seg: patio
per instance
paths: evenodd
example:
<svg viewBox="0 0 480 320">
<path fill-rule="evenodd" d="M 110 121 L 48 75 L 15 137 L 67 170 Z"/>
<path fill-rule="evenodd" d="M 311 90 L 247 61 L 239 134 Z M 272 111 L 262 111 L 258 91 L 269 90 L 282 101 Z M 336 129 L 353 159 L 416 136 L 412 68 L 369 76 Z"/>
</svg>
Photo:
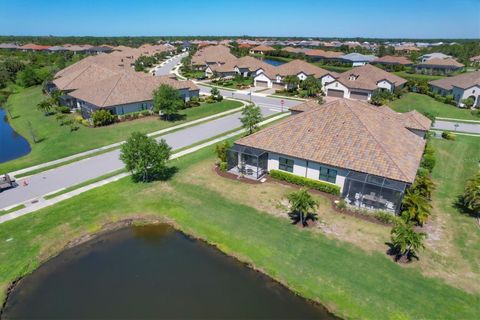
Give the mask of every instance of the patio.
<svg viewBox="0 0 480 320">
<path fill-rule="evenodd" d="M 259 180 L 267 173 L 268 161 L 268 154 L 266 151 L 235 144 L 227 153 L 227 171 L 243 177 L 255 180 Z"/>
</svg>

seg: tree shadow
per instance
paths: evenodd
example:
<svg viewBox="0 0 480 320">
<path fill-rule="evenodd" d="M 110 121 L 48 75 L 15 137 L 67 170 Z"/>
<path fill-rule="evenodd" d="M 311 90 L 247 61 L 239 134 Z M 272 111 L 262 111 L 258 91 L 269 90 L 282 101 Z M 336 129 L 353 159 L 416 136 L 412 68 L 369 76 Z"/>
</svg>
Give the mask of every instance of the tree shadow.
<svg viewBox="0 0 480 320">
<path fill-rule="evenodd" d="M 385 243 L 388 247 L 386 254 L 390 256 L 394 259 L 395 262 L 404 263 L 410 263 L 414 259 L 418 261 L 420 259 L 419 258 L 416 254 L 412 253 L 406 254 L 408 255 L 403 255 L 398 248 L 394 246 L 395 245 L 390 242 L 385 242 Z"/>
<path fill-rule="evenodd" d="M 184 114 L 176 113 L 178 114 L 174 114 L 170 115 L 167 117 L 163 115 L 162 114 L 161 119 L 169 122 L 173 122 L 185 120 L 187 116 Z"/>
<path fill-rule="evenodd" d="M 309 213 L 305 216 L 304 221 L 301 221 L 301 215 L 297 212 L 289 212 L 288 215 L 292 221 L 291 224 L 294 225 L 301 223 L 302 225 L 302 227 L 308 227 L 309 225 L 309 223 L 307 222 L 311 221 L 312 223 L 318 220 L 318 215 L 315 213 Z"/>
<path fill-rule="evenodd" d="M 473 218 L 479 218 L 479 213 L 476 212 L 472 210 L 465 206 L 464 202 L 464 198 L 463 195 L 459 195 L 454 201 L 452 204 L 453 207 L 458 210 L 461 214 L 469 216 Z"/>
<path fill-rule="evenodd" d="M 178 172 L 178 168 L 176 167 L 167 167 L 162 170 L 158 172 L 154 173 L 151 173 L 147 181 L 144 180 L 142 175 L 140 174 L 132 175 L 132 180 L 137 183 L 141 182 L 148 183 L 158 181 L 167 181 L 171 179 Z"/>
<path fill-rule="evenodd" d="M 43 138 L 39 138 L 35 139 L 34 143 L 37 144 L 38 144 L 48 139 L 41 137 Z"/>
</svg>

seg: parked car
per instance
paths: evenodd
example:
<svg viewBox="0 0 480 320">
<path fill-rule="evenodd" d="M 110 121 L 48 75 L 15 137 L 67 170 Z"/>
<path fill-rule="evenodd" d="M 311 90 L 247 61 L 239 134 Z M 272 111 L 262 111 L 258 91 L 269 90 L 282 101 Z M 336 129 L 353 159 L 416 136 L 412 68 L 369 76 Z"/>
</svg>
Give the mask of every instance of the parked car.
<svg viewBox="0 0 480 320">
<path fill-rule="evenodd" d="M 9 188 L 14 187 L 15 183 L 15 180 L 11 178 L 10 177 L 9 175 L 5 174 L 6 175 L 0 176 L 0 192 L 4 190 Z"/>
</svg>

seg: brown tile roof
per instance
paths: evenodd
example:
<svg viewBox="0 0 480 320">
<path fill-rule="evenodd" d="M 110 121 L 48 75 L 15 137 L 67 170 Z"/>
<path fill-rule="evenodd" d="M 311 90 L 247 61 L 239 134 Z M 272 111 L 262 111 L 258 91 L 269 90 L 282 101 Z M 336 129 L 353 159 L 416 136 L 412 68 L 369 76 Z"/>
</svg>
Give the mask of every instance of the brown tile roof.
<svg viewBox="0 0 480 320">
<path fill-rule="evenodd" d="M 385 114 L 396 118 L 402 123 L 405 128 L 416 130 L 424 131 L 428 131 L 431 127 L 432 121 L 417 111 L 413 110 L 405 113 L 400 113 L 396 112 L 387 106 L 380 106 L 376 108 L 381 112 Z"/>
<path fill-rule="evenodd" d="M 343 53 L 341 52 L 331 51 L 327 51 L 319 49 L 313 49 L 305 52 L 306 55 L 309 56 L 313 57 L 332 58 L 337 58 L 343 55 Z"/>
<path fill-rule="evenodd" d="M 303 112 L 312 110 L 312 108 L 320 107 L 321 105 L 315 100 L 309 100 L 305 102 L 295 106 L 289 108 L 290 111 L 299 112 Z"/>
<path fill-rule="evenodd" d="M 465 66 L 452 58 L 440 59 L 442 58 L 433 58 L 418 64 L 418 66 L 431 66 L 444 67 L 442 66 L 448 67 L 453 66 L 451 67 L 461 68 Z"/>
<path fill-rule="evenodd" d="M 332 75 L 332 76 L 337 78 L 338 74 L 334 72 L 328 71 L 305 61 L 296 59 L 287 63 L 280 65 L 276 67 L 271 66 L 264 69 L 264 74 L 271 79 L 273 79 L 278 75 L 282 76 L 293 75 L 297 75 L 303 72 L 308 76 L 315 76 L 316 78 L 320 78 L 328 74 Z"/>
<path fill-rule="evenodd" d="M 406 65 L 410 65 L 413 63 L 408 58 L 401 56 L 393 56 L 387 55 L 376 59 L 372 62 L 375 63 L 393 64 Z"/>
<path fill-rule="evenodd" d="M 378 112 L 377 108 L 365 102 L 345 99 L 339 99 L 287 119 L 249 136 L 239 139 L 236 143 L 240 145 L 248 146 L 276 153 L 338 167 L 376 175 L 410 183 L 414 181 L 424 149 L 425 140 L 406 129 L 401 121 L 382 112 Z"/>
<path fill-rule="evenodd" d="M 406 83 L 407 80 L 369 64 L 360 67 L 356 67 L 352 69 L 340 74 L 338 78 L 338 81 L 347 87 L 353 89 L 375 90 L 377 87 L 377 83 L 382 80 L 386 80 L 392 83 L 396 86 L 399 86 Z M 351 75 L 357 76 L 355 80 L 350 80 Z"/>
<path fill-rule="evenodd" d="M 288 46 L 290 47 L 286 47 L 282 48 L 282 51 L 293 53 L 300 53 L 304 52 L 304 49 L 300 48 L 296 48 L 292 47 Z"/>
<path fill-rule="evenodd" d="M 472 57 L 468 60 L 472 62 L 476 62 L 480 61 L 480 55 Z"/>
<path fill-rule="evenodd" d="M 264 45 L 261 45 L 251 48 L 251 51 L 263 51 L 261 52 L 275 51 L 276 49 L 272 47 Z"/>
<path fill-rule="evenodd" d="M 204 65 L 210 63 L 218 63 L 222 64 L 237 59 L 234 55 L 230 53 L 230 49 L 223 45 L 219 45 L 211 46 L 211 45 L 198 50 L 193 56 L 191 61 L 193 65 Z"/>
<path fill-rule="evenodd" d="M 420 51 L 420 49 L 416 47 L 410 46 L 398 46 L 394 48 L 396 52 L 397 51 Z"/>
<path fill-rule="evenodd" d="M 430 81 L 429 84 L 433 86 L 439 87 L 446 90 L 451 90 L 454 86 L 463 89 L 467 89 L 476 85 L 480 85 L 480 71 L 473 72 L 469 72 L 461 74 L 456 76 Z"/>
<path fill-rule="evenodd" d="M 36 50 L 40 51 L 43 50 L 47 50 L 50 46 L 37 45 L 37 44 L 30 43 L 19 47 L 18 49 L 29 50 Z"/>
</svg>

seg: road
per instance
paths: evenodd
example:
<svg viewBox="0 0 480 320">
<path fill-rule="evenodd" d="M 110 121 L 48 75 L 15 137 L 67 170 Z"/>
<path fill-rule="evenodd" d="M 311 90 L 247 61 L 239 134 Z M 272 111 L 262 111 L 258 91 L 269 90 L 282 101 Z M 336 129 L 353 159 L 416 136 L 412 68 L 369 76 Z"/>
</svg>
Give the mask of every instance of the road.
<svg viewBox="0 0 480 320">
<path fill-rule="evenodd" d="M 27 186 L 23 186 L 23 178 L 18 181 L 19 185 L 18 187 L 0 192 L 0 209 L 19 203 L 30 201 L 34 201 L 38 198 L 61 189 L 76 185 L 83 182 L 106 174 L 124 167 L 123 163 L 119 158 L 119 149 L 106 153 L 33 175 L 25 179 L 29 182 Z M 178 131 L 158 137 L 158 139 L 165 139 L 174 151 L 213 137 L 241 126 L 239 118 L 241 113 L 235 113 L 230 115 L 201 124 L 183 129 Z M 262 107 L 262 115 L 268 116 L 278 113 L 279 109 L 275 109 L 268 107 Z"/>
<path fill-rule="evenodd" d="M 169 75 L 172 69 L 181 62 L 181 59 L 187 55 L 189 54 L 187 53 L 183 53 L 181 54 L 176 56 L 170 59 L 169 61 L 162 65 L 155 68 L 155 75 L 158 76 Z"/>
<path fill-rule="evenodd" d="M 436 120 L 433 126 L 432 125 L 432 129 L 453 131 L 476 134 L 480 134 L 480 124 L 468 123 L 449 121 L 440 120 Z"/>
</svg>

